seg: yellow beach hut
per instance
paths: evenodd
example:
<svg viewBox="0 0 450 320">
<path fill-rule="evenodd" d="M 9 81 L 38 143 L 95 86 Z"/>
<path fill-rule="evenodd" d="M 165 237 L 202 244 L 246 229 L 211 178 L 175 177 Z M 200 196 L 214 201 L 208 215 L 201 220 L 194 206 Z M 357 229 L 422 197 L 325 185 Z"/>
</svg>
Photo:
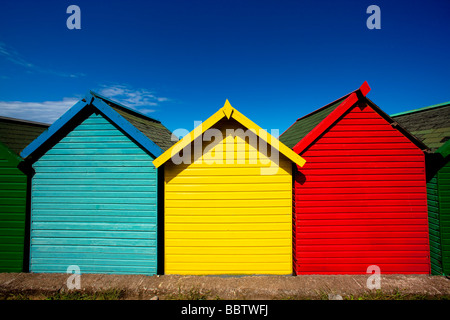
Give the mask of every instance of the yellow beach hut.
<svg viewBox="0 0 450 320">
<path fill-rule="evenodd" d="M 163 167 L 164 179 L 164 274 L 273 274 L 288 275 L 293 273 L 292 254 L 292 173 L 296 169 L 295 165 L 304 166 L 305 160 L 231 106 L 227 99 L 223 107 L 152 162 L 157 167 Z"/>
</svg>

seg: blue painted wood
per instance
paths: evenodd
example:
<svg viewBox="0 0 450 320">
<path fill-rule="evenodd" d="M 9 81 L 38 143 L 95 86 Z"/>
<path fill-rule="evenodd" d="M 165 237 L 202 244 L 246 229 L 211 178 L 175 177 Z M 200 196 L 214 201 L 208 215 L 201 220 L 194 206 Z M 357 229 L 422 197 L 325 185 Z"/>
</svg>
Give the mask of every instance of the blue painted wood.
<svg viewBox="0 0 450 320">
<path fill-rule="evenodd" d="M 35 174 L 32 181 L 30 271 L 35 272 L 60 272 L 65 273 L 69 265 L 78 265 L 83 273 L 144 274 L 151 275 L 156 273 L 157 261 L 157 171 L 152 163 L 153 158 L 131 139 L 116 128 L 109 119 L 100 114 L 92 114 L 58 143 L 33 164 Z M 103 153 L 98 150 L 108 150 Z"/>
<path fill-rule="evenodd" d="M 118 113 L 99 98 L 94 98 L 90 92 L 85 98 L 85 102 L 81 100 L 72 107 L 58 119 L 45 131 L 25 148 L 20 154 L 23 158 L 27 158 L 36 151 L 49 139 L 53 136 L 57 134 L 62 127 L 74 118 L 77 114 L 90 105 L 94 106 L 100 112 L 109 120 L 120 128 L 136 141 L 155 158 L 162 154 L 163 150 L 130 123 Z M 123 144 L 127 145 L 127 141 L 122 141 L 122 136 L 117 133 L 116 128 L 109 126 L 104 123 L 95 122 L 95 119 L 89 119 L 78 126 L 82 137 L 89 137 L 92 139 L 76 139 L 76 136 L 70 137 L 58 148 L 68 149 L 77 148 L 83 149 L 86 148 L 100 148 L 104 147 L 106 141 L 115 143 L 117 147 L 124 148 Z M 102 132 L 100 135 L 90 135 L 85 131 Z M 81 141 L 75 146 L 70 146 L 73 141 Z M 110 134 L 112 131 L 116 131 L 114 134 Z"/>
</svg>

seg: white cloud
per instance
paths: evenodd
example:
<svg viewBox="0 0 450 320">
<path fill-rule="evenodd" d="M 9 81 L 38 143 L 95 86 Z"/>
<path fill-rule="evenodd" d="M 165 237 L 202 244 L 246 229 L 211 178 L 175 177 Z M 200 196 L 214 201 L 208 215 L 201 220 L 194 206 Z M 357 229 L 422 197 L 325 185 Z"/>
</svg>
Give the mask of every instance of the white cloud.
<svg viewBox="0 0 450 320">
<path fill-rule="evenodd" d="M 125 85 L 117 84 L 107 86 L 103 84 L 98 92 L 99 94 L 116 101 L 120 102 L 126 106 L 134 109 L 144 113 L 154 112 L 155 110 L 152 108 L 144 108 L 147 107 L 154 107 L 158 106 L 160 102 L 168 101 L 169 99 L 165 97 L 158 97 L 152 92 L 146 89 L 135 89 Z"/>
<path fill-rule="evenodd" d="M 0 101 L 0 116 L 3 116 L 41 122 L 51 124 L 66 112 L 66 111 L 80 100 L 76 98 L 64 98 L 60 101 L 29 102 L 17 101 Z"/>
<path fill-rule="evenodd" d="M 43 68 L 35 65 L 31 63 L 25 59 L 15 50 L 12 47 L 8 46 L 4 43 L 0 42 L 0 56 L 2 56 L 6 59 L 15 64 L 23 67 L 27 69 L 27 72 L 35 72 L 54 75 L 64 77 L 76 78 L 85 76 L 85 73 L 66 73 L 49 69 Z"/>
<path fill-rule="evenodd" d="M 66 97 L 58 101 L 31 102 L 17 101 L 0 101 L 0 116 L 4 116 L 9 117 L 52 124 L 56 120 L 60 117 L 70 108 L 78 102 L 81 98 L 73 97 Z M 118 101 L 126 106 L 134 109 L 146 114 L 157 111 L 153 107 L 158 107 L 159 102 L 167 101 L 170 99 L 163 97 L 157 97 L 151 92 L 145 89 L 133 89 L 128 86 L 123 85 L 103 86 L 96 92 L 114 101 Z"/>
</svg>

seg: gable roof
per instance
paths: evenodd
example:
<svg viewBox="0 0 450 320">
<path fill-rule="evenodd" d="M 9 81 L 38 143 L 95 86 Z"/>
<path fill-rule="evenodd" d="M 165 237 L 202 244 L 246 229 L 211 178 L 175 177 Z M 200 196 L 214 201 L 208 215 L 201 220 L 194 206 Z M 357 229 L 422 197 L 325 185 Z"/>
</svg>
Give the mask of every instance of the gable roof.
<svg viewBox="0 0 450 320">
<path fill-rule="evenodd" d="M 46 143 L 61 131 L 78 116 L 80 116 L 83 112 L 89 108 L 94 108 L 111 121 L 132 138 L 142 147 L 156 158 L 166 149 L 169 143 L 164 140 L 168 139 L 170 141 L 171 134 L 169 130 L 162 125 L 159 121 L 151 118 L 111 100 L 101 96 L 91 90 L 86 96 L 72 107 L 58 119 L 45 131 L 22 151 L 21 156 L 24 158 L 28 158 L 42 149 Z M 150 137 L 155 134 L 159 134 L 157 141 L 153 141 Z M 139 123 L 139 129 L 133 123 Z M 153 129 L 155 133 L 151 132 Z"/>
<path fill-rule="evenodd" d="M 0 117 L 0 142 L 2 143 L 17 155 L 31 142 L 37 137 L 45 131 L 50 125 L 45 123 L 36 122 L 25 120 L 7 117 Z"/>
<path fill-rule="evenodd" d="M 232 118 L 248 129 L 253 130 L 258 137 L 277 149 L 290 160 L 300 166 L 303 166 L 306 161 L 277 139 L 268 133 L 242 114 L 239 111 L 232 107 L 227 99 L 224 106 L 179 141 L 152 162 L 158 168 L 167 161 L 174 155 L 180 152 L 184 148 L 193 142 L 197 138 L 219 121 L 225 118 L 230 119 Z"/>
<path fill-rule="evenodd" d="M 445 144 L 450 138 L 450 102 L 446 102 L 440 104 L 412 110 L 391 115 L 391 117 L 412 134 L 426 145 L 433 151 L 435 151 Z"/>
<path fill-rule="evenodd" d="M 164 151 L 171 147 L 178 139 L 171 141 L 172 135 L 171 131 L 166 128 L 160 121 L 153 118 L 147 116 L 135 110 L 133 110 L 117 102 L 111 100 L 97 93 L 90 91 L 92 95 L 101 99 L 123 117 L 152 141 L 156 144 Z"/>
<path fill-rule="evenodd" d="M 293 124 L 284 132 L 280 135 L 279 140 L 289 147 L 292 148 L 302 139 L 315 127 L 343 102 L 349 95 L 349 94 L 341 98 L 300 118 Z"/>
<path fill-rule="evenodd" d="M 369 99 L 366 96 L 370 89 L 368 83 L 364 82 L 360 88 L 329 104 L 299 119 L 280 136 L 280 141 L 288 140 L 290 145 L 294 144 L 293 149 L 297 154 L 300 154 L 328 129 L 332 125 L 337 121 L 353 106 L 359 101 L 369 104 L 377 113 L 403 134 L 422 150 L 428 149 L 426 146 L 413 136 L 406 130 L 400 126 Z M 304 127 L 306 129 L 297 129 Z"/>
</svg>

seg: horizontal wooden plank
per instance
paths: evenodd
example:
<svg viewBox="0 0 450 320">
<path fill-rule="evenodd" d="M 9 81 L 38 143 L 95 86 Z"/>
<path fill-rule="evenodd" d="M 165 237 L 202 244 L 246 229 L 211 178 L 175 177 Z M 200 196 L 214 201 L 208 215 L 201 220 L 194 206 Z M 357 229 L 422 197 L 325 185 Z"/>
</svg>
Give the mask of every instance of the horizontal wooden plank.
<svg viewBox="0 0 450 320">
<path fill-rule="evenodd" d="M 313 207 L 317 208 L 330 207 L 334 208 L 337 207 L 355 207 L 366 206 L 370 207 L 385 206 L 421 206 L 426 205 L 426 199 L 418 200 L 411 199 L 403 200 L 393 200 L 385 199 L 381 202 L 377 200 L 358 200 L 349 199 L 345 200 L 321 200 L 320 203 L 318 201 L 306 200 L 302 200 L 301 202 L 297 202 L 296 209 L 300 207 L 306 208 L 307 207 Z"/>
<path fill-rule="evenodd" d="M 291 254 L 262 254 L 258 255 L 254 254 L 243 255 L 223 254 L 219 255 L 212 252 L 210 254 L 202 255 L 195 254 L 185 255 L 177 255 L 171 254 L 165 256 L 165 261 L 166 265 L 170 267 L 171 264 L 176 263 L 196 263 L 200 264 L 207 263 L 224 263 L 228 264 L 251 263 L 289 263 L 291 259 Z"/>
<path fill-rule="evenodd" d="M 209 241 L 208 239 L 184 238 L 166 238 L 165 243 L 165 250 L 172 250 L 169 248 L 183 248 L 187 250 L 203 250 L 202 248 L 210 248 L 213 247 L 218 250 L 224 250 L 228 248 L 239 250 L 245 250 L 245 248 L 254 248 L 255 250 L 259 250 L 273 247 L 278 248 L 283 247 L 288 248 L 292 248 L 292 239 L 285 237 L 281 238 L 263 239 L 251 238 L 243 239 L 239 238 L 225 237 L 220 239 L 220 241 Z M 207 250 L 211 249 L 204 249 Z"/>
<path fill-rule="evenodd" d="M 356 181 L 310 181 L 306 184 L 301 178 L 296 178 L 299 180 L 294 182 L 295 188 L 300 192 L 308 188 L 312 189 L 319 188 L 337 188 L 360 187 L 374 187 L 378 188 L 385 187 L 416 187 L 425 188 L 424 180 L 404 180 L 392 181 L 372 180 L 366 181 L 362 180 Z"/>
<path fill-rule="evenodd" d="M 33 257 L 34 254 L 40 252 L 50 252 L 54 255 L 57 256 L 58 253 L 85 253 L 86 255 L 91 254 L 91 258 L 99 257 L 99 255 L 94 255 L 104 253 L 108 254 L 119 253 L 127 253 L 146 254 L 148 255 L 155 254 L 157 248 L 151 247 L 120 246 L 79 246 L 75 244 L 70 245 L 31 245 L 31 256 Z"/>
<path fill-rule="evenodd" d="M 220 176 L 212 175 L 207 176 L 179 176 L 167 182 L 171 184 L 185 184 L 183 185 L 192 184 L 238 184 L 271 183 L 292 183 L 292 175 L 264 175 L 244 176 L 240 175 L 236 176 L 230 176 L 224 175 Z"/>
<path fill-rule="evenodd" d="M 225 216 L 223 215 L 236 216 L 252 216 L 250 217 L 261 215 L 292 215 L 292 205 L 290 202 L 288 205 L 275 207 L 228 207 L 206 208 L 189 208 L 179 207 L 175 208 L 165 207 L 165 216 L 187 216 L 198 217 L 214 215 Z"/>
<path fill-rule="evenodd" d="M 39 237 L 50 238 L 98 238 L 103 239 L 103 238 L 126 239 L 146 239 L 150 241 L 156 241 L 156 231 L 137 231 L 135 230 L 131 231 L 109 230 L 81 230 L 67 229 L 63 230 L 53 229 L 55 230 L 47 229 L 33 229 L 31 236 L 33 240 Z M 149 246 L 151 245 L 153 246 L 156 242 L 149 242 Z"/>
<path fill-rule="evenodd" d="M 118 209 L 126 211 L 127 210 L 135 210 L 139 211 L 146 210 L 150 211 L 156 209 L 156 204 L 125 203 L 121 203 L 120 205 L 116 203 L 110 204 L 112 203 L 87 203 L 83 202 L 73 203 L 66 203 L 62 201 L 61 202 L 43 203 L 32 203 L 32 210 L 39 209 L 52 209 L 63 210 L 61 209 L 74 210 L 118 210 Z"/>
<path fill-rule="evenodd" d="M 325 219 L 324 220 L 322 216 L 318 217 L 314 217 L 317 219 L 304 219 L 303 216 L 297 216 L 297 222 L 302 230 L 305 227 L 315 226 L 319 227 L 326 226 L 390 226 L 413 226 L 411 225 L 427 227 L 427 218 L 424 214 L 419 218 L 414 219 L 408 218 L 404 218 L 402 219 L 395 216 L 391 215 L 391 217 L 381 218 L 367 217 L 367 215 L 365 219 L 352 218 L 350 217 L 346 219 L 332 219 L 334 218 Z"/>
<path fill-rule="evenodd" d="M 67 166 L 53 164 L 49 166 L 35 166 L 36 173 L 40 178 L 45 177 L 50 177 L 54 174 L 60 174 L 65 178 L 74 178 L 75 176 L 82 177 L 89 177 L 89 175 L 95 175 L 96 178 L 111 178 L 111 174 L 117 174 L 116 178 L 119 179 L 129 177 L 131 178 L 138 177 L 144 173 L 148 176 L 154 175 L 156 173 L 156 169 L 148 162 L 135 161 L 137 162 L 121 162 L 97 163 L 95 167 L 91 164 L 85 163 L 84 164 L 78 163 L 78 166 L 74 163 L 71 164 L 67 163 Z"/>
<path fill-rule="evenodd" d="M 165 185 L 166 194 L 178 192 L 220 192 L 236 192 L 234 193 L 244 192 L 248 190 L 266 192 L 279 191 L 291 191 L 292 189 L 291 183 L 267 183 L 253 184 L 249 183 L 235 184 L 213 184 L 209 185 L 203 184 L 170 184 Z"/>
<path fill-rule="evenodd" d="M 132 185 L 133 182 L 131 180 L 130 185 L 96 185 L 90 184 L 90 180 L 86 184 L 76 185 L 63 185 L 39 184 L 34 183 L 33 190 L 35 191 L 44 192 L 49 191 L 56 192 L 60 193 L 69 192 L 75 193 L 81 191 L 91 191 L 96 193 L 100 191 L 105 192 L 116 192 L 125 194 L 131 192 L 137 192 L 138 194 L 143 192 L 148 193 L 155 193 L 157 190 L 156 185 Z"/>
<path fill-rule="evenodd" d="M 66 265 L 67 267 L 71 265 L 76 265 L 81 266 L 80 271 L 84 274 L 84 269 L 81 269 L 83 265 L 98 266 L 129 266 L 147 268 L 156 267 L 156 263 L 155 259 L 149 260 L 131 259 L 133 260 L 111 259 L 106 259 L 101 256 L 96 257 L 82 258 L 68 258 L 64 259 L 58 258 L 31 258 L 31 264 L 35 266 L 43 265 Z"/>
<path fill-rule="evenodd" d="M 102 210 L 94 208 L 93 210 L 77 209 L 37 209 L 33 208 L 33 216 L 39 216 L 46 215 L 55 217 L 60 216 L 70 216 L 75 218 L 82 216 L 87 216 L 96 217 L 100 219 L 104 216 L 119 217 L 156 217 L 156 206 L 154 210 L 123 210 L 119 207 L 114 210 Z"/>
<path fill-rule="evenodd" d="M 73 186 L 118 186 L 127 186 L 131 187 L 136 186 L 156 186 L 156 177 L 148 178 L 138 178 L 143 175 L 136 175 L 134 178 L 121 180 L 112 178 L 108 174 L 102 175 L 101 179 L 96 178 L 96 174 L 91 174 L 90 177 L 86 177 L 86 175 L 77 177 L 78 176 L 71 176 L 70 178 L 62 177 L 57 174 L 52 174 L 46 177 L 39 175 L 33 178 L 33 185 L 59 186 L 69 186 L 70 189 Z"/>
<path fill-rule="evenodd" d="M 320 264 L 324 263 L 329 265 L 336 264 L 367 264 L 367 266 L 371 265 L 390 264 L 428 264 L 429 259 L 425 254 L 420 257 L 368 257 L 364 258 L 360 257 L 353 258 L 349 257 L 339 258 L 340 257 L 333 258 L 329 257 L 325 258 L 308 258 L 300 257 L 297 261 L 299 265 Z M 383 270 L 380 271 L 383 272 Z"/>
<path fill-rule="evenodd" d="M 60 143 L 74 143 L 72 144 L 81 143 L 106 143 L 104 144 L 115 142 L 125 142 L 134 143 L 128 137 L 122 134 L 123 135 L 101 135 L 81 136 L 77 136 L 69 135 L 60 140 Z"/>
<path fill-rule="evenodd" d="M 350 162 L 354 163 L 365 162 L 369 162 L 373 163 L 378 162 L 421 162 L 424 158 L 423 154 L 421 155 L 406 155 L 402 154 L 398 155 L 383 155 L 381 152 L 379 155 L 373 156 L 360 156 L 356 155 L 340 156 L 333 156 L 331 155 L 326 157 L 303 154 L 300 155 L 308 161 L 319 163 L 331 163 Z"/>
<path fill-rule="evenodd" d="M 407 186 L 379 187 L 363 187 L 359 186 L 347 187 L 338 187 L 334 187 L 312 188 L 304 187 L 299 191 L 299 195 L 321 195 L 319 194 L 328 195 L 336 194 L 347 195 L 370 194 L 376 195 L 375 194 L 381 195 L 382 194 L 419 194 L 423 195 L 424 187 Z"/>
<path fill-rule="evenodd" d="M 90 254 L 92 260 L 97 259 L 102 260 L 106 259 L 111 260 L 134 260 L 147 261 L 148 265 L 152 265 L 152 261 L 153 263 L 156 259 L 156 255 L 154 253 L 150 254 L 132 253 L 126 253 L 102 253 Z M 57 258 L 62 260 L 79 259 L 86 259 L 87 256 L 85 252 L 58 252 L 57 257 L 51 252 L 33 252 L 32 259 L 50 259 Z"/>
<path fill-rule="evenodd" d="M 50 212 L 46 212 L 43 214 L 38 214 L 35 212 L 33 212 L 33 222 L 59 222 L 64 223 L 68 222 L 79 223 L 120 223 L 137 223 L 154 224 L 156 227 L 157 220 L 155 212 L 153 217 L 145 216 L 131 216 L 128 214 L 121 216 L 97 215 L 94 213 L 90 215 L 85 215 L 87 214 L 85 211 L 84 215 L 54 215 Z"/>
<path fill-rule="evenodd" d="M 395 134 L 389 133 L 389 136 L 383 135 L 379 135 L 369 131 L 365 136 L 359 135 L 358 137 L 357 135 L 340 132 L 326 133 L 317 143 L 324 144 L 345 144 L 349 145 L 358 144 L 380 144 L 378 143 L 387 144 L 403 144 L 401 143 L 411 144 L 409 139 L 404 136 L 400 134 Z"/>
<path fill-rule="evenodd" d="M 33 221 L 31 226 L 32 230 L 75 230 L 98 231 L 152 231 L 156 232 L 157 229 L 155 224 L 149 223 L 124 223 L 120 222 L 116 223 L 86 222 L 44 222 Z"/>
<path fill-rule="evenodd" d="M 168 266 L 166 263 L 165 274 L 189 274 L 193 275 L 210 274 L 274 274 L 287 275 L 292 273 L 292 267 L 291 262 L 281 263 L 275 263 L 271 262 L 265 263 L 248 263 L 244 262 L 238 263 L 185 263 L 172 263 Z"/>
<path fill-rule="evenodd" d="M 291 190 L 281 191 L 254 191 L 251 187 L 246 191 L 232 191 L 222 192 L 218 191 L 202 192 L 176 192 L 166 191 L 165 196 L 166 202 L 167 200 L 170 207 L 170 200 L 203 200 L 207 201 L 224 200 L 245 200 L 268 199 L 285 199 L 292 200 L 292 194 Z"/>
<path fill-rule="evenodd" d="M 149 155 L 145 153 L 133 154 L 98 154 L 99 153 L 91 154 L 81 154 L 57 155 L 47 153 L 39 159 L 39 164 L 44 165 L 41 162 L 45 163 L 50 162 L 54 162 L 63 164 L 67 162 L 89 161 L 94 162 L 125 161 L 152 161 L 152 159 Z"/>
<path fill-rule="evenodd" d="M 207 231 L 201 232 L 179 231 L 167 231 L 166 229 L 165 236 L 166 240 L 173 239 L 187 239 L 185 240 L 203 239 L 203 240 L 207 239 L 207 242 L 214 243 L 219 246 L 220 242 L 224 239 L 241 239 L 245 241 L 245 239 L 259 239 L 262 243 L 264 238 L 268 246 L 273 239 L 286 239 L 290 241 L 292 232 L 291 230 L 281 231 L 271 231 L 271 230 L 263 232 L 257 231 Z"/>
<path fill-rule="evenodd" d="M 312 145 L 309 150 L 313 151 L 313 150 L 317 151 L 338 150 L 345 148 L 349 150 L 378 150 L 382 155 L 384 150 L 396 150 L 400 154 L 408 155 L 412 156 L 417 155 L 419 156 L 423 154 L 421 150 L 411 143 L 404 142 L 400 143 L 351 143 L 351 144 L 343 142 L 339 143 L 324 143 L 320 141 Z"/>
<path fill-rule="evenodd" d="M 272 246 L 268 247 L 256 246 L 232 246 L 214 247 L 200 246 L 191 247 L 193 246 L 175 247 L 169 246 L 165 247 L 165 253 L 167 256 L 174 255 L 209 255 L 213 254 L 218 255 L 262 255 L 291 255 L 292 249 L 290 245 L 283 246 Z"/>
<path fill-rule="evenodd" d="M 386 204 L 380 205 L 379 202 L 377 206 L 369 205 L 364 202 L 359 206 L 320 206 L 322 207 L 313 206 L 307 207 L 303 206 L 301 207 L 296 204 L 294 212 L 299 214 L 306 213 L 354 213 L 352 212 L 360 213 L 381 212 L 379 213 L 388 212 L 394 213 L 399 212 L 420 212 L 426 214 L 427 210 L 427 205 L 414 205 L 406 204 L 395 206 L 396 205 Z"/>
<path fill-rule="evenodd" d="M 156 239 L 128 239 L 100 238 L 94 238 L 58 237 L 33 237 L 31 243 L 32 246 L 38 246 L 42 245 L 51 246 L 97 246 L 105 247 L 109 246 L 130 247 L 151 247 L 155 248 L 150 254 L 151 255 L 156 254 L 156 244 Z"/>
<path fill-rule="evenodd" d="M 80 269 L 83 274 L 95 273 L 112 274 L 137 274 L 154 275 L 156 272 L 156 267 L 147 266 L 143 267 L 133 266 L 112 266 L 90 265 L 79 265 Z M 31 272 L 38 273 L 66 273 L 68 265 L 58 265 L 36 264 L 31 264 L 30 267 Z"/>
<path fill-rule="evenodd" d="M 206 221 L 203 223 L 165 223 L 165 231 L 168 235 L 172 232 L 181 231 L 196 233 L 208 232 L 217 231 L 232 232 L 237 231 L 260 231 L 264 232 L 269 231 L 292 231 L 291 219 L 288 217 L 286 217 L 284 222 L 276 222 L 242 223 L 218 223 L 214 221 Z"/>
<path fill-rule="evenodd" d="M 305 252 L 326 252 L 328 253 L 338 251 L 346 251 L 353 252 L 357 251 L 361 253 L 372 251 L 386 252 L 389 251 L 413 251 L 418 245 L 422 246 L 426 246 L 426 238 L 423 237 L 419 238 L 397 238 L 393 237 L 381 238 L 382 237 L 374 238 L 370 238 L 366 237 L 362 238 L 298 238 L 294 245 L 303 249 L 308 247 Z"/>
<path fill-rule="evenodd" d="M 308 157 L 312 157 L 316 158 L 321 157 L 325 159 L 329 157 L 353 157 L 351 156 L 359 157 L 372 156 L 370 157 L 387 156 L 410 156 L 415 154 L 417 155 L 421 154 L 419 152 L 412 154 L 408 154 L 409 148 L 408 150 L 402 149 L 398 149 L 394 146 L 390 149 L 383 149 L 383 150 L 372 148 L 358 148 L 358 149 L 353 146 L 347 145 L 343 145 L 338 148 L 333 148 L 329 149 L 325 148 L 321 149 L 318 148 L 307 150 L 307 152 L 302 155 L 308 162 Z M 329 162 L 332 164 L 335 162 Z M 423 166 L 423 162 L 421 165 Z"/>
<path fill-rule="evenodd" d="M 47 151 L 43 157 L 58 156 L 94 156 L 100 157 L 105 156 L 117 157 L 121 155 L 142 155 L 147 154 L 142 149 L 138 148 L 123 148 L 117 147 L 115 148 L 95 148 L 91 149 L 75 148 L 70 148 L 66 149 L 60 148 L 53 148 Z"/>
<path fill-rule="evenodd" d="M 249 223 L 253 224 L 264 223 L 287 223 L 291 228 L 291 213 L 286 211 L 276 214 L 276 212 L 272 215 L 233 215 L 235 214 L 224 215 L 166 215 L 164 220 L 167 227 L 172 224 L 177 224 L 186 225 L 186 229 L 193 230 L 190 228 L 190 224 L 200 223 L 209 224 L 207 223 L 226 224 L 230 224 Z"/>
<path fill-rule="evenodd" d="M 124 142 L 118 142 L 100 143 L 92 142 L 77 143 L 75 144 L 71 142 L 66 143 L 62 142 L 57 143 L 53 148 L 56 149 L 123 149 L 127 148 L 136 149 L 136 144 L 126 141 Z"/>
<path fill-rule="evenodd" d="M 321 225 L 301 225 L 299 229 L 299 234 L 305 235 L 309 233 L 314 234 L 335 233 L 348 233 L 348 237 L 353 237 L 352 234 L 355 233 L 365 232 L 370 233 L 376 233 L 380 232 L 384 234 L 391 232 L 395 233 L 396 232 L 428 232 L 428 225 L 423 223 L 419 224 L 406 224 L 392 225 L 387 223 L 383 224 L 371 225 L 365 224 L 356 224 L 340 225 L 327 224 Z"/>
<path fill-rule="evenodd" d="M 215 176 L 241 176 L 245 177 L 260 176 L 263 168 L 257 167 L 248 167 L 236 168 L 232 167 L 222 168 L 206 167 L 208 168 L 198 168 L 186 170 L 179 172 L 166 171 L 165 174 L 166 179 L 169 180 L 174 178 L 185 177 L 192 177 Z M 291 176 L 290 171 L 285 171 L 281 166 L 276 174 L 280 176 L 284 175 Z"/>
<path fill-rule="evenodd" d="M 91 199 L 95 200 L 101 198 L 107 199 L 108 198 L 121 198 L 130 199 L 130 201 L 136 201 L 148 203 L 150 202 L 154 203 L 154 200 L 149 200 L 156 198 L 156 192 L 154 191 L 107 191 L 109 192 L 96 190 L 86 191 L 73 190 L 61 191 L 57 192 L 53 191 L 40 191 L 40 187 L 36 187 L 33 191 L 33 196 L 34 201 L 44 202 L 48 202 L 47 199 L 50 198 L 54 199 L 65 198 L 69 199 L 76 198 L 80 198 Z M 140 198 L 142 200 L 136 200 Z"/>
<path fill-rule="evenodd" d="M 339 168 L 334 169 L 330 168 L 323 169 L 315 168 L 310 169 L 308 168 L 301 169 L 301 173 L 305 175 L 307 178 L 311 175 L 347 175 L 351 176 L 360 175 L 362 176 L 367 175 L 416 175 L 425 173 L 425 167 L 419 168 L 358 168 L 346 168 L 345 169 Z"/>
<path fill-rule="evenodd" d="M 378 238 L 383 237 L 390 238 L 388 237 L 397 238 L 423 238 L 424 240 L 428 239 L 428 232 L 412 231 L 393 231 L 385 232 L 381 231 L 373 232 L 362 231 L 360 232 L 354 231 L 349 234 L 349 232 L 335 232 L 330 231 L 326 232 L 299 232 L 295 235 L 297 239 L 348 239 L 367 238 Z M 302 250 L 306 250 L 303 247 Z"/>
<path fill-rule="evenodd" d="M 295 202 L 296 200 L 301 207 L 304 201 L 339 201 L 345 200 L 349 202 L 351 201 L 376 200 L 391 200 L 395 201 L 412 200 L 420 200 L 425 201 L 425 193 L 392 193 L 394 194 L 386 193 L 354 193 L 340 194 L 325 194 L 327 193 L 319 194 L 300 194 L 295 196 Z M 319 205 L 327 205 L 327 202 L 322 203 Z"/>
<path fill-rule="evenodd" d="M 200 200 L 186 200 L 188 199 L 180 200 L 168 199 L 165 204 L 166 208 L 239 208 L 254 207 L 252 208 L 261 207 L 272 207 L 287 206 L 291 206 L 293 200 L 289 198 L 283 199 L 270 199 L 265 199 L 239 199 L 217 200 L 213 200 L 209 199 L 208 201 Z"/>
<path fill-rule="evenodd" d="M 340 122 L 338 122 L 338 123 L 334 125 L 330 131 L 332 130 L 333 132 L 346 131 L 356 132 L 363 131 L 374 131 L 378 132 L 383 131 L 392 131 L 392 127 L 388 124 L 368 124 L 370 125 L 362 124 L 357 124 L 347 123 L 347 124 Z"/>
<path fill-rule="evenodd" d="M 134 205 L 143 204 L 143 205 L 156 204 L 156 199 L 155 195 L 146 198 L 134 197 L 135 198 L 127 197 L 121 198 L 112 196 L 109 198 L 96 197 L 95 193 L 91 193 L 88 198 L 88 195 L 85 196 L 81 193 L 77 193 L 80 195 L 74 194 L 70 197 L 64 195 L 60 197 L 54 196 L 38 197 L 40 196 L 33 196 L 32 201 L 33 205 L 54 203 L 73 204 L 86 204 L 90 205 L 105 204 L 130 204 Z"/>
</svg>

